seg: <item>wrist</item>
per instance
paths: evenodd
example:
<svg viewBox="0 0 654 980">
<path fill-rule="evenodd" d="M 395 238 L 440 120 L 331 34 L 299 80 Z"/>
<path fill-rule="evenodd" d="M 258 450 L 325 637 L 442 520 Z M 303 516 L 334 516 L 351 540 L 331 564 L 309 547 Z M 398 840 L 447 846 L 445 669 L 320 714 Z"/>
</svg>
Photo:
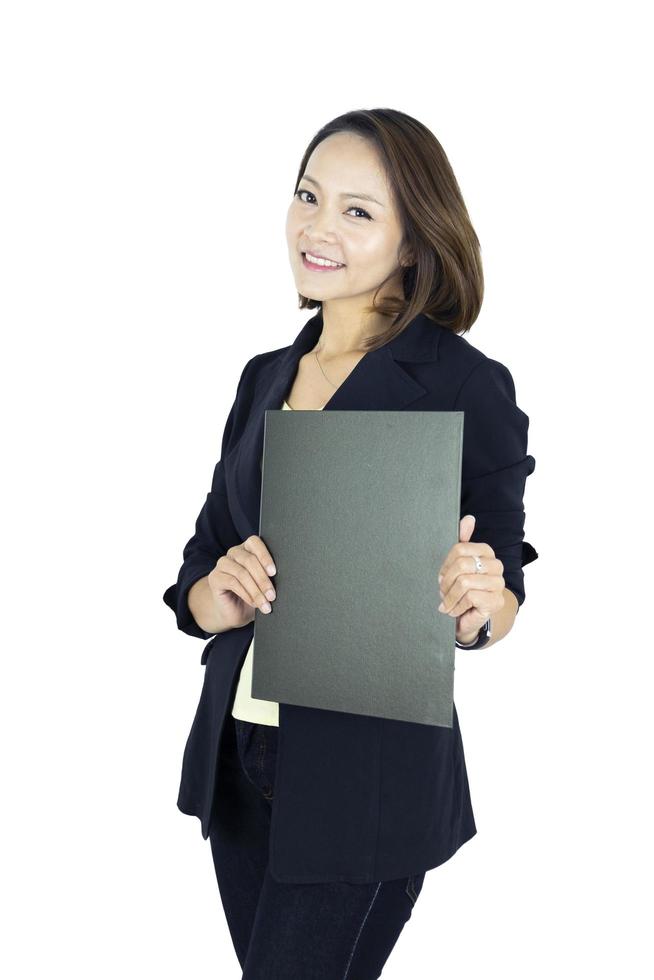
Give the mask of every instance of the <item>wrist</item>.
<svg viewBox="0 0 654 980">
<path fill-rule="evenodd" d="M 214 595 L 209 584 L 208 575 L 206 575 L 196 581 L 190 588 L 187 595 L 187 604 L 190 612 L 197 625 L 205 632 L 212 634 L 224 632 L 227 628 L 222 620 L 221 611 L 217 606 Z"/>
<path fill-rule="evenodd" d="M 457 642 L 463 645 L 470 645 L 474 643 L 477 639 L 479 635 L 480 630 L 478 629 L 472 633 L 468 634 L 464 634 L 456 637 Z"/>
<path fill-rule="evenodd" d="M 464 642 L 464 640 L 456 639 L 456 646 L 462 649 L 471 650 L 481 649 L 491 642 L 491 638 L 492 634 L 491 629 L 492 623 L 489 617 L 478 631 L 476 639 L 471 642 Z"/>
</svg>

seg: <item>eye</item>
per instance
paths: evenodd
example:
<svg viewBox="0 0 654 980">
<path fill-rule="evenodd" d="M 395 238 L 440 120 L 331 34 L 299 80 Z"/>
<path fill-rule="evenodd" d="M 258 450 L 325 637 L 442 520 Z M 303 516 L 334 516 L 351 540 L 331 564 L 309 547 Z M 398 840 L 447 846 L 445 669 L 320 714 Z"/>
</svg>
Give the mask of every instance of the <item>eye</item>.
<svg viewBox="0 0 654 980">
<path fill-rule="evenodd" d="M 357 206 L 352 206 L 349 210 L 356 210 L 361 212 L 368 220 L 372 220 L 371 216 L 363 209 Z"/>
<path fill-rule="evenodd" d="M 303 194 L 308 194 L 315 199 L 315 195 L 310 191 L 306 189 L 300 189 L 296 192 L 295 196 L 304 203 L 311 203 L 308 201 L 304 201 L 301 196 Z M 363 209 L 357 206 L 353 206 L 347 210 L 349 211 L 354 210 L 361 212 L 362 216 L 363 214 L 367 220 L 373 220 L 371 216 Z"/>
<path fill-rule="evenodd" d="M 306 193 L 307 194 L 312 195 L 310 196 L 315 197 L 312 193 L 311 191 L 305 189 L 301 189 L 297 191 L 295 196 L 300 199 L 303 203 L 310 203 L 308 202 L 303 201 L 301 195 Z"/>
</svg>

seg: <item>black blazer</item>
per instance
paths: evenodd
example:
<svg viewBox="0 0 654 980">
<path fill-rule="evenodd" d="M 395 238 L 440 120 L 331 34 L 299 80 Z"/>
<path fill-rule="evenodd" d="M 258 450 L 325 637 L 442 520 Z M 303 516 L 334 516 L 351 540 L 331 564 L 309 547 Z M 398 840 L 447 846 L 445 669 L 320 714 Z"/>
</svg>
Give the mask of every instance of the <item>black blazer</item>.
<svg viewBox="0 0 654 980">
<path fill-rule="evenodd" d="M 451 729 L 280 703 L 279 738 L 270 838 L 270 871 L 277 881 L 303 883 L 334 881 L 371 882 L 417 874 L 440 865 L 476 833 L 456 706 Z M 463 338 L 419 314 L 395 340 L 363 356 L 322 410 L 361 410 L 464 411 L 461 513 L 477 517 L 472 540 L 489 543 L 504 566 L 504 580 L 522 605 L 525 596 L 522 567 L 539 556 L 524 538 L 523 498 L 526 478 L 535 469 L 535 458 L 527 453 L 528 416 L 516 405 L 512 375 L 503 364 L 486 356 Z M 290 346 L 256 355 L 245 365 L 225 427 L 220 458 L 215 467 L 211 487 L 196 523 L 195 532 L 184 548 L 177 582 L 166 590 L 162 599 L 175 612 L 178 629 L 207 641 L 211 636 L 197 626 L 187 606 L 187 592 L 195 581 L 211 572 L 221 554 L 258 532 L 265 409 L 279 409 L 294 381 L 300 357 L 315 346 L 322 328 L 322 311 L 309 319 Z M 239 672 L 253 634 L 254 623 L 213 636 L 203 650 L 201 663 L 206 665 L 200 699 L 184 752 L 178 806 L 182 812 L 199 817 L 203 838 L 208 838 L 214 792 L 220 793 L 218 760 L 222 731 L 230 718 Z M 437 571 L 433 572 L 436 616 Z"/>
</svg>

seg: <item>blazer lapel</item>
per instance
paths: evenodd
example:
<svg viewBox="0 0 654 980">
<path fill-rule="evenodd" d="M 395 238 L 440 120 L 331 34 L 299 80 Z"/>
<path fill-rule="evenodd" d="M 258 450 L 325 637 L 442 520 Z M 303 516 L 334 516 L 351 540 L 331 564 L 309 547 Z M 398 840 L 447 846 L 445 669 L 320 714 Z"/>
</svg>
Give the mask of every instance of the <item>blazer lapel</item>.
<svg viewBox="0 0 654 980">
<path fill-rule="evenodd" d="M 258 376 L 248 420 L 236 447 L 227 456 L 225 470 L 232 520 L 243 541 L 252 534 L 258 534 L 261 485 L 261 465 L 266 410 L 279 410 L 294 381 L 300 359 L 316 345 L 322 329 L 322 311 L 318 311 L 304 326 L 291 346 L 284 349 L 261 370 Z M 377 350 L 366 353 L 321 410 L 402 410 L 426 394 L 427 390 L 402 369 L 398 362 L 435 361 L 438 355 L 438 344 L 443 328 L 421 313 L 410 322 L 400 336 Z"/>
</svg>

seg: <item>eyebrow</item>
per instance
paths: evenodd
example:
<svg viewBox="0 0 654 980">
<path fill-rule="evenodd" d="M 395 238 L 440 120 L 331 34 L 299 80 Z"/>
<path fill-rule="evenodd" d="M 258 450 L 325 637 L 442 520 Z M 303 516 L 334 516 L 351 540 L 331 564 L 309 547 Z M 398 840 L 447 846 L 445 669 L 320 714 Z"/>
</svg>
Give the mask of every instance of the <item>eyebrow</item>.
<svg viewBox="0 0 654 980">
<path fill-rule="evenodd" d="M 339 196 L 343 198 L 352 198 L 364 200 L 372 202 L 383 208 L 385 206 L 372 196 L 367 194 L 350 192 L 342 192 Z M 318 181 L 306 174 L 304 174 L 302 179 L 312 183 L 319 188 L 320 186 Z"/>
</svg>

